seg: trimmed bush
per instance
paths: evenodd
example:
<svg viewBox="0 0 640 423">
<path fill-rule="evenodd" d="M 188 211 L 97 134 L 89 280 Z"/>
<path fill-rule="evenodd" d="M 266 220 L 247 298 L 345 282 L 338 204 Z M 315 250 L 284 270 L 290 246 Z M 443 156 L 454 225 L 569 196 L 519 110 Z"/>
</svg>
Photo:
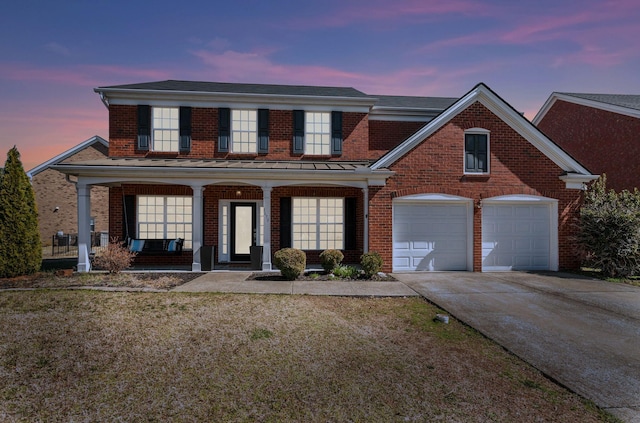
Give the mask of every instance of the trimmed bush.
<svg viewBox="0 0 640 423">
<path fill-rule="evenodd" d="M 39 270 L 42 262 L 42 249 L 38 226 L 38 215 L 33 188 L 24 170 L 18 149 L 14 146 L 7 154 L 4 170 L 0 174 L 0 277 L 4 278 L 32 274 Z"/>
<path fill-rule="evenodd" d="M 322 266 L 325 271 L 329 273 L 333 271 L 336 267 L 340 265 L 344 257 L 343 253 L 339 250 L 331 249 L 327 249 L 322 252 L 319 257 L 321 261 Z"/>
<path fill-rule="evenodd" d="M 383 266 L 383 261 L 379 253 L 373 251 L 363 254 L 361 257 L 361 266 L 366 277 L 370 278 L 380 272 Z"/>
<path fill-rule="evenodd" d="M 278 251 L 274 254 L 274 263 L 279 270 L 280 270 L 283 277 L 288 280 L 295 280 L 304 272 L 306 265 L 306 254 L 300 250 L 292 248 L 285 248 Z"/>
<path fill-rule="evenodd" d="M 136 253 L 132 252 L 115 238 L 113 238 L 105 250 L 98 254 L 96 256 L 93 262 L 94 266 L 113 274 L 129 268 L 131 266 Z"/>
</svg>

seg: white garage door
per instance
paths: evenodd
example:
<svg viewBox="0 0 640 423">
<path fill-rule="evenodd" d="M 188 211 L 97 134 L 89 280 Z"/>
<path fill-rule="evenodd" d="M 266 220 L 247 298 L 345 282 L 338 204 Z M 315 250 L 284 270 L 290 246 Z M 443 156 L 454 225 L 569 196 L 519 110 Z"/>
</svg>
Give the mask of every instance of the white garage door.
<svg viewBox="0 0 640 423">
<path fill-rule="evenodd" d="M 552 207 L 549 203 L 527 204 L 490 204 L 484 203 L 482 210 L 482 261 L 483 271 L 524 270 L 550 270 L 553 266 L 551 260 L 551 213 Z"/>
<path fill-rule="evenodd" d="M 394 205 L 393 226 L 393 271 L 411 271 L 415 270 L 426 271 L 467 270 L 468 234 L 468 208 L 466 204 L 451 204 L 417 203 L 405 204 L 399 203 Z"/>
</svg>

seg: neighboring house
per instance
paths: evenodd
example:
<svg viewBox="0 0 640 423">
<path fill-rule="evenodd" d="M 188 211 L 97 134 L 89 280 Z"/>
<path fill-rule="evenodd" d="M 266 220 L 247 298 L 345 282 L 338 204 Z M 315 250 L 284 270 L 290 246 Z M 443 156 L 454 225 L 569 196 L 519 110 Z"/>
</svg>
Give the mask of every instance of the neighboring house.
<svg viewBox="0 0 640 423">
<path fill-rule="evenodd" d="M 640 187 L 640 167 L 637 162 L 637 158 L 640 153 L 640 95 L 586 94 L 553 92 L 549 98 L 535 117 L 533 123 L 561 147 L 591 171 L 597 174 L 607 174 L 607 187 L 620 191 L 624 189 L 631 190 Z"/>
<path fill-rule="evenodd" d="M 28 177 L 31 181 L 35 194 L 38 211 L 38 217 L 41 240 L 44 246 L 51 246 L 53 237 L 60 232 L 66 234 L 78 234 L 77 196 L 75 184 L 67 180 L 66 175 L 58 170 L 53 169 L 52 166 L 63 163 L 71 163 L 108 158 L 108 142 L 97 135 L 50 159 L 27 172 Z M 108 231 L 109 220 L 108 199 L 108 187 L 97 186 L 92 189 L 91 210 L 90 217 L 93 223 L 92 230 L 97 232 Z"/>
<path fill-rule="evenodd" d="M 262 269 L 272 270 L 272 254 L 283 247 L 294 247 L 306 251 L 309 264 L 318 263 L 318 254 L 326 248 L 342 249 L 346 262 L 358 262 L 362 252 L 379 251 L 384 261 L 384 271 L 550 269 L 577 267 L 571 236 L 584 184 L 596 178 L 485 85 L 479 84 L 461 98 L 371 96 L 352 88 L 168 81 L 95 88 L 109 110 L 110 146 L 108 159 L 55 165 L 55 169 L 78 178 L 78 202 L 81 209 L 79 271 L 90 270 L 87 242 L 90 189 L 92 185 L 110 186 L 110 234 L 139 239 L 185 239 L 183 254 L 139 255 L 136 262 L 151 264 L 189 263 L 194 271 L 202 270 L 202 258 L 214 251 L 216 263 L 248 263 L 252 245 L 262 245 Z"/>
</svg>

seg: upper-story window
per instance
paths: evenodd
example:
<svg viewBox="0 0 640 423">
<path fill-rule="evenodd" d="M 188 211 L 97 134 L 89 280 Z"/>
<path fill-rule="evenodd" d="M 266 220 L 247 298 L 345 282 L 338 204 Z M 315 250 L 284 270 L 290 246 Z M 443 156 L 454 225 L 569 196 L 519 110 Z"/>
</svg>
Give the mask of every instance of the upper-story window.
<svg viewBox="0 0 640 423">
<path fill-rule="evenodd" d="M 293 110 L 293 154 L 316 155 L 338 155 L 342 154 L 342 112 L 338 111 L 330 112 L 315 112 L 311 111 Z"/>
<path fill-rule="evenodd" d="M 473 129 L 465 132 L 465 136 L 464 167 L 464 173 L 473 174 L 485 174 L 489 173 L 489 131 L 480 129 Z"/>
<path fill-rule="evenodd" d="M 178 142 L 179 140 L 179 109 L 176 107 L 152 107 L 152 145 L 151 150 L 159 152 L 177 152 L 179 148 Z"/>
<path fill-rule="evenodd" d="M 305 117 L 305 143 L 304 154 L 309 155 L 329 155 L 330 153 L 331 130 L 330 119 L 330 113 L 326 112 L 306 112 Z"/>
<path fill-rule="evenodd" d="M 257 149 L 257 110 L 231 110 L 231 152 L 236 153 L 256 153 Z"/>
<path fill-rule="evenodd" d="M 189 153 L 191 148 L 191 119 L 192 111 L 191 107 L 151 107 L 147 105 L 138 105 L 138 124 L 137 149 L 141 151 L 170 152 Z"/>
</svg>

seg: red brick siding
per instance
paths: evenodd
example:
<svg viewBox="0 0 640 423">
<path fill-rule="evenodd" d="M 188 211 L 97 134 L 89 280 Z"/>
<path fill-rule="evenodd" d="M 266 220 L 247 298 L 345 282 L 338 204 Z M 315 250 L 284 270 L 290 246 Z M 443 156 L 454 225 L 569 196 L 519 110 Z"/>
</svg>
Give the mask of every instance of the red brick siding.
<svg viewBox="0 0 640 423">
<path fill-rule="evenodd" d="M 281 187 L 273 189 L 271 196 L 271 207 L 272 213 L 271 242 L 272 254 L 280 248 L 280 198 L 301 196 L 308 197 L 357 197 L 357 228 L 356 249 L 344 251 L 345 263 L 358 263 L 363 250 L 363 232 L 364 228 L 363 203 L 363 195 L 362 190 L 354 188 L 336 187 Z M 204 206 L 204 236 L 203 245 L 218 246 L 219 235 L 218 212 L 219 200 L 226 199 L 238 201 L 259 200 L 263 199 L 262 188 L 250 186 L 224 186 L 210 185 L 205 187 L 203 196 Z M 112 234 L 117 235 L 124 234 L 123 195 L 192 195 L 191 187 L 179 186 L 155 185 L 125 185 L 110 189 L 110 206 L 112 211 L 110 215 L 110 230 Z M 174 264 L 191 264 L 192 257 L 190 253 L 185 253 L 181 257 L 163 256 L 160 260 L 156 257 L 147 256 L 137 257 L 135 262 L 149 264 L 163 262 Z M 319 264 L 319 251 L 306 251 L 308 264 Z"/>
<path fill-rule="evenodd" d="M 377 159 L 398 145 L 405 140 L 419 129 L 426 124 L 423 122 L 380 121 L 369 121 L 369 159 Z"/>
<path fill-rule="evenodd" d="M 110 134 L 110 157 L 154 157 L 208 159 L 216 158 L 227 159 L 293 160 L 346 160 L 355 161 L 368 159 L 369 136 L 368 117 L 367 113 L 359 113 L 347 112 L 343 113 L 343 154 L 339 156 L 308 156 L 292 154 L 292 140 L 293 136 L 292 127 L 292 111 L 284 110 L 270 110 L 269 123 L 270 132 L 269 149 L 269 154 L 238 154 L 218 152 L 218 108 L 192 108 L 192 147 L 190 153 L 186 154 L 170 153 L 155 153 L 151 151 L 137 151 L 137 106 L 111 105 L 109 114 Z"/>
<path fill-rule="evenodd" d="M 593 173 L 598 174 L 607 173 L 607 186 L 619 191 L 625 189 L 632 190 L 640 185 L 640 168 L 637 164 L 637 158 L 640 154 L 640 119 L 616 113 L 559 100 L 555 102 L 539 124 L 538 127 L 555 142 Z"/>
<path fill-rule="evenodd" d="M 369 225 L 370 229 L 370 250 L 379 251 L 385 261 L 385 271 L 392 271 L 392 198 L 421 193 L 440 193 L 472 198 L 475 205 L 480 199 L 503 195 L 523 194 L 543 196 L 559 200 L 559 259 L 561 268 L 575 268 L 578 263 L 570 241 L 572 223 L 576 216 L 581 195 L 579 191 L 566 189 L 563 182 L 558 179 L 562 172 L 555 164 L 487 109 L 479 103 L 475 103 L 455 117 L 427 140 L 420 144 L 390 167 L 396 174 L 389 178 L 385 187 L 370 189 Z M 486 177 L 469 177 L 463 175 L 463 143 L 465 130 L 477 127 L 490 130 L 490 175 Z M 481 271 L 481 209 L 474 208 L 473 271 Z"/>
</svg>

